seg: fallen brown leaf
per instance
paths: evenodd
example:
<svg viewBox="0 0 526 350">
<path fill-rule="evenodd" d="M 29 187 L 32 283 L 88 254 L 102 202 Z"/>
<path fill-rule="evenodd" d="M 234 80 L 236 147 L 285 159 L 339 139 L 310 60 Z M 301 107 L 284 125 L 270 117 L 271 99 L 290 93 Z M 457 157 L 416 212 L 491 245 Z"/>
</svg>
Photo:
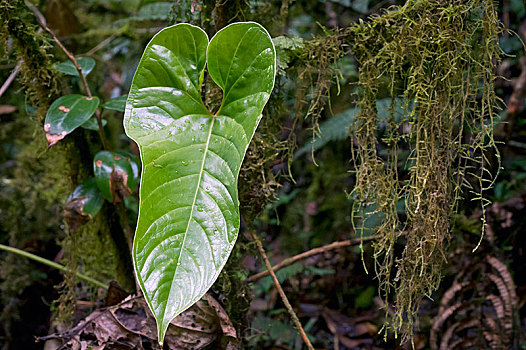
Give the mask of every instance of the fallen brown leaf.
<svg viewBox="0 0 526 350">
<path fill-rule="evenodd" d="M 91 215 L 87 214 L 83 212 L 84 205 L 88 198 L 85 196 L 80 196 L 82 197 L 75 198 L 68 202 L 64 207 L 63 212 L 63 216 L 68 226 L 70 232 L 74 232 L 81 226 L 87 223 L 91 219 Z"/>
<path fill-rule="evenodd" d="M 73 328 L 63 333 L 40 338 L 40 340 L 59 338 L 65 340 L 61 348 L 78 350 L 87 349 L 143 349 L 148 344 L 147 348 L 158 349 L 156 322 L 143 297 L 134 297 L 130 296 L 117 305 L 101 309 L 95 311 Z M 238 348 L 236 331 L 223 308 L 213 297 L 206 295 L 195 304 L 172 321 L 166 333 L 163 349 L 202 349 L 212 346 L 216 349 L 223 349 L 232 350 Z"/>
</svg>

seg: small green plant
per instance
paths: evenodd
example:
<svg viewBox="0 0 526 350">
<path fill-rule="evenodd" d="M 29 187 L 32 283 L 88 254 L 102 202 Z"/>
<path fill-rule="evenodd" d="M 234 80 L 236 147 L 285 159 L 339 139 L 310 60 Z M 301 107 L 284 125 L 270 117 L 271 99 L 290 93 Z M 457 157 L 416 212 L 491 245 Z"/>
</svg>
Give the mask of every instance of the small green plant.
<svg viewBox="0 0 526 350">
<path fill-rule="evenodd" d="M 75 231 L 98 213 L 102 206 L 103 198 L 113 203 L 121 203 L 127 196 L 131 195 L 137 184 L 139 176 L 138 166 L 132 154 L 124 151 L 115 151 L 103 150 L 96 154 L 93 161 L 94 177 L 88 179 L 78 186 L 68 198 L 66 202 L 64 214 L 70 231 Z M 49 148 L 54 145 L 76 129 L 82 127 L 89 130 L 98 131 L 103 145 L 107 145 L 104 132 L 104 127 L 107 122 L 102 117 L 101 109 L 124 111 L 125 96 L 118 97 L 110 100 L 100 107 L 100 99 L 96 96 L 92 96 L 86 78 L 95 66 L 95 61 L 89 56 L 58 63 L 55 68 L 63 74 L 80 77 L 83 82 L 87 95 L 73 94 L 60 97 L 53 102 L 47 112 L 44 127 Z"/>
</svg>

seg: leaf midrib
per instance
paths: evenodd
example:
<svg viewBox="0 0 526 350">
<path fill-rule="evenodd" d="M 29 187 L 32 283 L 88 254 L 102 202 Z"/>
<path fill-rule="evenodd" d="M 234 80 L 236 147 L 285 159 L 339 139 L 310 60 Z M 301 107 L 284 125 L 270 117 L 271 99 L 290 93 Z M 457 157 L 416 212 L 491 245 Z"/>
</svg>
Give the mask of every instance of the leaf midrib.
<svg viewBox="0 0 526 350">
<path fill-rule="evenodd" d="M 70 112 L 66 112 L 66 113 L 65 117 L 61 120 L 59 124 L 57 124 L 57 129 L 60 125 L 60 129 L 63 131 L 67 131 L 68 135 L 71 131 L 69 127 L 66 130 L 66 127 L 64 125 L 66 121 L 70 115 L 71 112 L 74 111 L 74 107 L 81 101 L 81 98 L 77 98 L 70 108 Z M 60 135 L 61 131 L 57 134 L 51 133 L 50 131 L 50 134 L 56 135 Z M 82 98 L 84 97 L 83 95 Z"/>
<path fill-rule="evenodd" d="M 180 250 L 179 259 L 175 267 L 174 271 L 174 275 L 176 274 L 179 263 L 181 258 L 181 254 L 183 253 L 186 240 L 191 220 L 192 220 L 197 197 L 201 183 L 204 171 L 205 162 L 206 160 L 210 142 L 213 128 L 215 120 L 217 115 L 211 115 L 211 121 L 206 140 L 205 147 L 203 154 L 202 162 L 196 187 L 192 203 L 189 217 L 183 237 Z M 168 295 L 172 295 L 172 290 L 174 283 L 175 279 L 171 282 L 169 293 Z M 166 312 L 166 305 L 164 311 L 163 320 Z"/>
</svg>

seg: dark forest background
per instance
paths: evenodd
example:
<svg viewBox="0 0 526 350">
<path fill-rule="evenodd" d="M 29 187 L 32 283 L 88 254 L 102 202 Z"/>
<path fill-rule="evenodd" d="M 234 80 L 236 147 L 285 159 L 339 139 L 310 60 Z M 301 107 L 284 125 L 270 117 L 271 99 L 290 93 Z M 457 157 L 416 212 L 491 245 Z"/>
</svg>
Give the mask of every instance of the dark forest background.
<svg viewBox="0 0 526 350">
<path fill-rule="evenodd" d="M 377 292 L 372 251 L 366 238 L 362 255 L 352 223 L 354 177 L 351 156 L 352 139 L 347 132 L 356 108 L 354 94 L 359 71 L 355 59 L 346 42 L 345 28 L 404 1 L 346 0 L 261 1 L 257 0 L 179 0 L 173 1 L 121 0 L 0 0 L 0 243 L 27 251 L 111 285 L 111 295 L 118 299 L 136 292 L 125 234 L 127 226 L 134 228 L 138 207 L 137 191 L 124 200 L 122 210 L 106 201 L 99 212 L 71 231 L 71 213 L 64 209 L 73 190 L 93 174 L 93 156 L 103 148 L 96 127 L 78 129 L 49 149 L 43 125 L 48 106 L 61 95 L 84 92 L 80 77 L 65 74 L 56 66 L 68 58 L 38 22 L 44 20 L 68 50 L 78 57 L 91 57 L 97 63 L 87 78 L 93 94 L 101 97 L 101 103 L 126 94 L 145 46 L 156 32 L 169 25 L 186 21 L 204 28 L 210 36 L 229 23 L 249 20 L 261 23 L 274 38 L 279 66 L 275 89 L 240 173 L 240 210 L 253 224 L 273 265 L 320 246 L 322 251 L 277 270 L 278 277 L 309 338 L 317 349 L 382 349 L 411 348 L 411 343 L 401 346 L 392 333 L 380 333 L 384 321 L 383 302 Z M 480 237 L 480 207 L 468 197 L 461 202 L 452 224 L 452 236 L 440 288 L 421 304 L 414 349 L 526 348 L 526 178 L 526 6 L 523 0 L 496 1 L 499 19 L 507 30 L 498 40 L 504 55 L 496 70 L 495 90 L 504 103 L 494 130 L 503 166 L 488 197 L 493 203 L 487 210 L 487 229 L 479 250 L 472 252 Z M 0 253 L 0 343 L 3 349 L 56 349 L 61 342 L 36 338 L 65 331 L 93 312 L 112 303 L 104 289 L 13 253 Z M 227 266 L 210 293 L 221 304 L 235 330 L 235 343 L 247 349 L 300 349 L 304 346 L 269 276 L 255 275 L 265 270 L 251 237 L 242 232 Z M 121 107 L 103 109 L 104 135 L 111 147 L 137 155 L 136 146 L 124 135 Z M 144 333 L 119 330 L 123 336 L 104 349 L 157 348 L 156 342 Z M 198 348 L 227 348 L 220 320 L 218 324 Z M 85 330 L 79 339 L 93 347 L 105 339 L 101 332 Z M 205 84 L 205 96 L 212 101 L 217 90 Z M 374 235 L 374 215 L 365 234 Z M 129 319 L 146 317 L 134 308 Z"/>
</svg>

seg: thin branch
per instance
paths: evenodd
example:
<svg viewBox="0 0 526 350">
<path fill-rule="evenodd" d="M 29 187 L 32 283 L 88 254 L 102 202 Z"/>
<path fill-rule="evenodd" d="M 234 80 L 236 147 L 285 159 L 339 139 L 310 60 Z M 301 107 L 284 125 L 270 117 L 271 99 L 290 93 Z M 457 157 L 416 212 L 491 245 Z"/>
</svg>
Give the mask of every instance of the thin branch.
<svg viewBox="0 0 526 350">
<path fill-rule="evenodd" d="M 103 149 L 108 150 L 109 150 L 109 147 L 108 142 L 106 138 L 106 136 L 104 132 L 104 127 L 102 121 L 102 113 L 98 108 L 95 113 L 98 127 L 98 132 L 102 143 Z"/>
<path fill-rule="evenodd" d="M 138 10 L 142 7 L 144 0 L 140 0 L 136 8 L 136 11 L 140 11 Z"/>
<path fill-rule="evenodd" d="M 81 56 L 92 56 L 95 52 L 99 50 L 108 44 L 118 36 L 117 34 L 112 34 L 112 35 L 108 37 L 102 41 L 98 44 L 83 55 Z"/>
<path fill-rule="evenodd" d="M 267 256 L 261 242 L 252 228 L 248 227 L 248 229 L 253 239 L 256 243 L 260 254 L 272 278 L 280 296 L 285 306 L 289 313 L 291 318 L 297 329 L 301 337 L 309 350 L 315 350 L 311 343 L 306 334 L 299 320 L 288 299 L 279 282 L 267 257 Z M 249 222 L 245 219 L 246 224 L 249 226 Z"/>
<path fill-rule="evenodd" d="M 22 64 L 19 62 L 9 76 L 4 83 L 0 88 L 0 97 L 2 96 L 14 80 L 20 68 L 20 64 Z"/>
<path fill-rule="evenodd" d="M 101 282 L 83 274 L 79 272 L 74 271 L 70 271 L 69 269 L 64 266 L 47 259 L 41 257 L 17 248 L 12 247 L 0 244 L 0 249 L 6 251 L 11 252 L 38 262 L 54 268 L 64 272 L 73 272 L 77 277 L 93 284 L 99 287 L 107 290 L 110 287 L 102 282 Z"/>
<path fill-rule="evenodd" d="M 114 204 L 118 215 L 120 219 L 121 226 L 124 228 L 125 236 L 130 253 L 133 257 L 133 243 L 134 233 L 129 223 L 126 211 L 124 200 Z M 136 290 L 138 294 L 142 294 L 141 289 L 137 278 L 135 278 L 135 272 L 134 274 L 134 278 Z"/>
<path fill-rule="evenodd" d="M 358 245 L 362 243 L 371 241 L 380 237 L 378 236 L 372 236 L 368 237 L 360 238 L 336 242 L 321 247 L 315 248 L 310 250 L 289 258 L 284 259 L 282 262 L 272 267 L 272 269 L 274 272 L 284 267 L 291 265 L 296 262 L 307 258 L 314 255 L 320 254 L 324 252 L 344 247 Z M 269 270 L 263 271 L 248 277 L 244 282 L 253 282 L 257 280 L 270 274 Z"/>
<path fill-rule="evenodd" d="M 32 4 L 27 1 L 26 0 L 26 4 L 34 13 L 38 23 L 45 31 L 49 33 L 57 44 L 66 55 L 68 58 L 74 65 L 78 72 L 80 78 L 82 82 L 87 95 L 90 99 L 92 96 L 91 91 L 84 75 L 82 72 L 82 69 L 73 55 L 61 42 L 55 34 L 46 24 L 45 19 L 38 9 Z"/>
<path fill-rule="evenodd" d="M 40 11 L 36 7 L 28 1 L 24 2 L 34 13 L 37 21 L 41 28 L 43 29 L 51 35 L 53 39 L 68 58 L 73 64 L 77 70 L 79 76 L 82 82 L 85 91 L 89 99 L 93 98 L 90 88 L 85 76 L 82 72 L 82 68 L 78 63 L 74 56 L 62 43 L 51 29 L 47 26 L 45 18 Z M 105 136 L 102 123 L 102 115 L 99 108 L 95 113 L 99 129 L 99 133 L 103 147 L 104 149 L 109 150 L 108 142 Z"/>
</svg>

